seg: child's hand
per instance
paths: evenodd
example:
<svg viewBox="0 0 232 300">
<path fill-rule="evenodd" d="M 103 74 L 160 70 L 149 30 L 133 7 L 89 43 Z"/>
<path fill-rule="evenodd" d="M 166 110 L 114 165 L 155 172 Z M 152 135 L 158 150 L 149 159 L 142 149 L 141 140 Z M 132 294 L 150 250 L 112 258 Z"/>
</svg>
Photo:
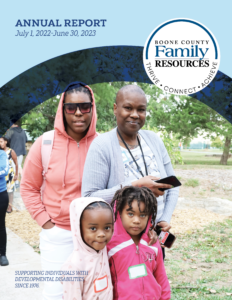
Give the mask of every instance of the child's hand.
<svg viewBox="0 0 232 300">
<path fill-rule="evenodd" d="M 158 223 L 157 222 L 157 226 L 159 226 L 160 227 L 162 231 L 166 232 L 170 230 L 171 228 L 171 226 L 166 221 L 162 221 Z M 165 246 L 160 243 L 160 246 L 163 248 L 165 248 Z"/>
<path fill-rule="evenodd" d="M 153 244 L 157 241 L 158 237 L 156 232 L 151 228 L 150 227 L 148 234 L 149 239 L 150 237 L 150 241 L 148 245 L 149 245 L 149 246 Z"/>
</svg>

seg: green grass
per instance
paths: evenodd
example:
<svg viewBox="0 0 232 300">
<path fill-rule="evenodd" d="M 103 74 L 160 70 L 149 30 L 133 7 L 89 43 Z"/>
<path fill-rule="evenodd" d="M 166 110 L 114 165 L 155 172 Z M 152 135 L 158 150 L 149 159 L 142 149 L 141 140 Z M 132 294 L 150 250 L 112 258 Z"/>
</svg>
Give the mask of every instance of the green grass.
<svg viewBox="0 0 232 300">
<path fill-rule="evenodd" d="M 212 289 L 209 289 L 200 287 L 196 289 L 184 289 L 176 288 L 172 290 L 172 300 L 185 300 L 190 299 L 209 300 L 217 300 L 228 299 L 228 300 L 232 298 L 232 296 L 227 296 L 226 293 L 231 293 L 231 289 L 222 289 L 220 290 L 216 289 L 216 294 L 213 294 L 209 291 Z"/>
<path fill-rule="evenodd" d="M 202 168 L 225 169 L 231 169 L 232 165 L 232 158 L 228 158 L 227 165 L 220 165 L 220 157 L 216 157 L 210 156 L 208 157 L 204 155 L 209 154 L 211 154 L 209 152 L 201 153 L 196 153 L 189 151 L 181 151 L 181 155 L 183 159 L 184 163 L 184 165 L 175 165 L 176 170 L 177 169 L 186 169 Z"/>
<path fill-rule="evenodd" d="M 206 154 L 209 153 L 222 153 L 222 149 L 206 149 L 208 150 L 204 149 L 185 149 L 181 151 L 183 152 L 187 151 L 186 152 L 190 150 L 191 153 L 191 151 L 198 152 L 205 152 Z"/>
<path fill-rule="evenodd" d="M 204 164 L 196 165 L 198 164 L 182 165 L 178 165 L 178 164 L 173 166 L 175 170 L 176 169 L 185 170 L 202 169 L 209 169 L 226 170 L 231 170 L 232 168 L 232 166 L 230 165 L 225 165 L 227 166 L 221 165 L 210 165 Z"/>
<path fill-rule="evenodd" d="M 200 180 L 191 178 L 187 180 L 184 184 L 186 186 L 192 187 L 196 187 L 199 186 L 199 181 Z"/>
<path fill-rule="evenodd" d="M 178 236 L 173 248 L 167 251 L 171 251 L 171 256 L 165 263 L 168 276 L 171 281 L 172 293 L 172 299 L 176 300 L 195 299 L 199 299 L 203 300 L 210 299 L 232 299 L 232 295 L 226 295 L 226 293 L 232 293 L 232 250 L 231 246 L 232 242 L 232 219 L 228 219 L 221 223 L 213 223 L 201 230 L 196 230 L 191 234 L 185 234 L 181 236 Z"/>
<path fill-rule="evenodd" d="M 208 154 L 206 153 L 194 153 L 190 151 L 188 152 L 183 152 L 182 150 L 181 154 L 185 164 L 189 165 L 190 164 L 196 164 L 215 165 L 220 165 L 220 157 L 206 156 L 204 156 Z M 229 158 L 226 164 L 232 166 L 232 158 Z"/>
</svg>

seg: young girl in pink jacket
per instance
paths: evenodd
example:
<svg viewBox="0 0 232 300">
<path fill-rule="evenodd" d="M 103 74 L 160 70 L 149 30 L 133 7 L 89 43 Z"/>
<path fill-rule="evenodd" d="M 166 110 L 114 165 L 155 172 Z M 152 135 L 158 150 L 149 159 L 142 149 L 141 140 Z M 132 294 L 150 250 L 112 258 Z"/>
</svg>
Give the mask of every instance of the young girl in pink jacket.
<svg viewBox="0 0 232 300">
<path fill-rule="evenodd" d="M 66 275 L 63 280 L 63 299 L 66 300 L 113 300 L 113 290 L 107 254 L 106 244 L 108 243 L 112 236 L 113 232 L 113 213 L 110 205 L 100 198 L 91 198 L 78 198 L 71 202 L 70 209 L 70 218 L 74 249 L 72 253 L 62 268 L 62 270 Z"/>
<path fill-rule="evenodd" d="M 158 240 L 155 244 L 148 246 L 149 239 L 147 234 L 151 224 L 155 222 L 157 210 L 157 201 L 153 193 L 146 187 L 141 188 L 130 186 L 117 191 L 112 201 L 111 205 L 114 209 L 115 215 L 114 234 L 111 240 L 107 245 L 107 249 L 114 292 L 113 300 L 143 300 L 167 300 L 171 298 L 170 293 L 170 287 L 164 266 L 161 247 Z"/>
</svg>

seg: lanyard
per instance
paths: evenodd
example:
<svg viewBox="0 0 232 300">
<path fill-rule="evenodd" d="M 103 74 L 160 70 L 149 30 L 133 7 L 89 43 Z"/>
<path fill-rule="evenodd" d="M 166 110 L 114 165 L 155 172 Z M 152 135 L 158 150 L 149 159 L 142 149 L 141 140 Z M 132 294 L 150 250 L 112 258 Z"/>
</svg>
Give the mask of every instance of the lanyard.
<svg viewBox="0 0 232 300">
<path fill-rule="evenodd" d="M 142 176 L 143 178 L 144 176 L 144 175 L 141 169 L 137 163 L 129 148 L 122 137 L 117 127 L 117 132 L 119 135 L 122 141 L 126 147 L 131 156 L 134 161 L 134 162 L 136 165 L 138 170 Z M 144 156 L 143 151 L 141 146 L 140 141 L 138 137 L 138 134 L 137 137 L 138 142 L 142 155 L 145 168 L 146 171 L 146 175 L 148 175 L 147 167 L 146 165 Z"/>
</svg>

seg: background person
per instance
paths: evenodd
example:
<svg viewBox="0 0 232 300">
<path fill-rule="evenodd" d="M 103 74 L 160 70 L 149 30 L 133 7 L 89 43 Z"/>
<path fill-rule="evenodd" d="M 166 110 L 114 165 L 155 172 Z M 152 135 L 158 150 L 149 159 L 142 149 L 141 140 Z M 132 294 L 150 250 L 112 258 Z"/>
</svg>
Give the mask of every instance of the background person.
<svg viewBox="0 0 232 300">
<path fill-rule="evenodd" d="M 99 197 L 108 202 L 112 200 L 116 191 L 125 186 L 131 185 L 140 187 L 145 186 L 152 190 L 157 199 L 158 208 L 156 221 L 163 231 L 167 231 L 171 228 L 170 223 L 171 217 L 177 202 L 179 190 L 178 188 L 170 189 L 165 192 L 160 191 L 159 188 L 169 188 L 172 186 L 153 182 L 159 178 L 164 178 L 174 174 L 170 158 L 162 141 L 155 132 L 144 130 L 140 130 L 145 123 L 147 102 L 145 94 L 141 88 L 135 85 L 127 85 L 120 89 L 116 97 L 116 102 L 114 105 L 114 113 L 116 117 L 118 127 L 109 132 L 103 134 L 94 140 L 88 152 L 83 175 L 82 188 L 82 196 L 89 197 Z"/>
<path fill-rule="evenodd" d="M 5 177 L 8 173 L 8 167 L 9 169 L 7 154 L 0 148 L 0 264 L 1 266 L 5 266 L 9 264 L 9 262 L 6 256 L 6 249 L 7 239 L 5 223 L 5 219 L 6 211 L 8 206 L 9 198 L 8 200 L 8 195 L 6 187 L 6 182 Z"/>
<path fill-rule="evenodd" d="M 17 156 L 14 150 L 10 148 L 10 145 L 8 140 L 6 137 L 2 137 L 1 139 L 0 137 L 0 148 L 6 152 L 8 159 L 9 165 L 9 169 L 8 174 L 6 177 L 7 189 L 9 200 L 9 204 L 7 209 L 7 213 L 11 213 L 12 211 L 12 207 L 14 194 L 15 186 L 15 182 L 18 178 L 18 165 Z M 15 164 L 16 171 L 14 170 L 14 166 Z"/>
<path fill-rule="evenodd" d="M 81 197 L 81 187 L 83 170 L 86 156 L 89 147 L 96 135 L 96 110 L 94 96 L 92 90 L 83 83 L 77 82 L 69 85 L 65 90 L 61 97 L 55 119 L 55 130 L 53 147 L 46 177 L 46 184 L 43 196 L 43 203 L 41 200 L 40 190 L 43 182 L 43 178 L 42 174 L 43 170 L 41 156 L 41 150 L 42 136 L 38 138 L 32 146 L 26 159 L 24 167 L 24 172 L 21 184 L 21 195 L 26 207 L 32 216 L 42 228 L 40 235 L 40 245 L 42 268 L 44 270 L 60 270 L 62 265 L 73 251 L 73 242 L 70 225 L 69 208 L 71 202 L 75 199 Z M 45 282 L 43 294 L 44 299 L 62 299 L 63 290 L 60 282 L 55 282 L 51 284 Z"/>
<path fill-rule="evenodd" d="M 18 121 L 17 120 L 7 132 L 5 136 L 8 140 L 11 146 L 11 150 L 12 148 L 15 152 L 17 156 L 19 172 L 20 173 L 22 179 L 22 166 L 23 156 L 27 154 L 26 147 L 27 137 L 25 131 L 19 126 L 20 122 Z M 16 185 L 18 185 L 18 179 L 16 182 Z"/>
</svg>

